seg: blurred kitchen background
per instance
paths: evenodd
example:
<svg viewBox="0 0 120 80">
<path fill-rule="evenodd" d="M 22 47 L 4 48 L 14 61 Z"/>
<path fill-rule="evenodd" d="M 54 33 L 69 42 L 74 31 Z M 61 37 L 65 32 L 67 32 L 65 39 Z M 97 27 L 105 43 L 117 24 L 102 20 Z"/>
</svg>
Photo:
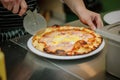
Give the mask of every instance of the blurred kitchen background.
<svg viewBox="0 0 120 80">
<path fill-rule="evenodd" d="M 59 0 L 39 0 L 38 5 L 39 3 L 38 7 L 38 11 L 44 16 L 48 23 L 48 26 L 52 25 L 57 24 L 61 25 L 67 22 L 73 21 L 78 19 L 77 16 L 72 13 L 68 7 Z M 90 10 L 100 13 L 102 17 L 102 19 L 104 15 L 109 12 L 117 10 L 120 10 L 120 6 L 119 3 L 120 5 L 120 0 L 84 0 L 85 3 L 87 8 Z M 105 22 L 104 24 L 106 24 Z"/>
</svg>

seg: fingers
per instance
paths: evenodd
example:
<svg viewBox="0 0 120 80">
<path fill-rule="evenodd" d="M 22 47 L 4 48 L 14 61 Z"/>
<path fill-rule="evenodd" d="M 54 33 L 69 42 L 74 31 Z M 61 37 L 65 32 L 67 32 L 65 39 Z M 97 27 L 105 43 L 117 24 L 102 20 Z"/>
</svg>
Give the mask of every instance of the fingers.
<svg viewBox="0 0 120 80">
<path fill-rule="evenodd" d="M 23 0 L 22 1 L 20 5 L 21 7 L 19 14 L 19 16 L 21 16 L 26 12 L 27 8 L 27 3 Z"/>
<path fill-rule="evenodd" d="M 9 1 L 7 8 L 8 10 L 12 10 L 14 4 L 15 3 L 11 1 L 10 3 Z"/>
<path fill-rule="evenodd" d="M 95 19 L 97 26 L 97 28 L 99 28 L 103 27 L 103 23 L 101 19 L 100 15 L 97 15 Z"/>
<path fill-rule="evenodd" d="M 14 2 L 14 6 L 12 12 L 14 13 L 18 13 L 20 8 L 21 0 L 17 0 Z"/>
<path fill-rule="evenodd" d="M 14 7 L 12 11 L 14 13 L 18 13 L 19 16 L 21 16 L 26 12 L 27 8 L 27 2 L 26 4 L 25 0 L 16 0 L 14 6 Z"/>
<path fill-rule="evenodd" d="M 9 0 L 2 0 L 5 2 L 9 2 Z"/>
<path fill-rule="evenodd" d="M 99 28 L 103 26 L 103 23 L 101 19 L 100 14 L 87 10 L 83 10 L 85 11 L 83 13 L 79 13 L 78 16 L 81 22 L 88 25 L 88 27 L 89 25 L 91 29 L 96 30 L 94 29 Z"/>
<path fill-rule="evenodd" d="M 100 15 L 95 13 L 96 14 L 93 14 L 89 16 L 87 17 L 90 17 L 86 20 L 86 24 L 92 28 L 90 29 L 96 30 L 94 29 L 103 27 L 103 23 L 101 19 Z"/>
<path fill-rule="evenodd" d="M 13 6 L 13 0 L 1 0 L 2 5 L 3 3 L 4 8 L 9 9 L 7 10 L 11 10 Z"/>
<path fill-rule="evenodd" d="M 10 0 L 1 0 L 1 2 L 4 8 L 7 8 L 9 1 Z"/>
<path fill-rule="evenodd" d="M 14 13 L 18 13 L 19 16 L 21 16 L 26 12 L 27 8 L 27 2 L 26 4 L 25 0 L 1 0 L 2 5 L 3 3 L 4 8 L 5 8 L 13 12 Z"/>
<path fill-rule="evenodd" d="M 96 29 L 96 27 L 92 20 L 90 19 L 88 19 L 87 21 L 88 27 L 89 25 L 91 29 L 94 30 Z"/>
</svg>

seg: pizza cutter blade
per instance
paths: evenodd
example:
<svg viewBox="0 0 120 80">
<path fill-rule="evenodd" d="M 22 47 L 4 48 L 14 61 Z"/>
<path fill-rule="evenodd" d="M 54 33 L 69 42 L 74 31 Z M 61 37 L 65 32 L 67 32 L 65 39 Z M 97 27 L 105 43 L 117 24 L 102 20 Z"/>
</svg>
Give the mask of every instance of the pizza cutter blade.
<svg viewBox="0 0 120 80">
<path fill-rule="evenodd" d="M 41 33 L 44 32 L 45 29 L 47 25 L 47 23 L 44 17 L 36 12 L 33 12 L 29 10 L 26 12 L 28 14 L 25 16 L 23 24 L 26 31 L 32 35 L 35 35 L 36 33 L 36 32 L 40 31 Z"/>
</svg>

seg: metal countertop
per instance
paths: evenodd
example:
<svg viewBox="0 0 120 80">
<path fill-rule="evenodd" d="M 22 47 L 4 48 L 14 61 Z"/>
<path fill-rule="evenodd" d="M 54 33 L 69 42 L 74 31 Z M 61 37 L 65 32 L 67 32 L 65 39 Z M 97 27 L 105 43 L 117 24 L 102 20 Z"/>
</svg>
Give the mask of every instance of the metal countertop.
<svg viewBox="0 0 120 80">
<path fill-rule="evenodd" d="M 112 76 L 108 76 L 110 75 L 106 74 L 106 71 L 105 66 L 106 68 L 105 62 L 105 58 L 107 47 L 106 47 L 107 45 L 105 45 L 104 49 L 97 54 L 96 54 L 92 56 L 81 59 L 73 60 L 60 60 L 50 59 L 35 55 L 35 54 L 30 51 L 27 47 L 27 40 L 32 36 L 28 34 L 20 38 L 16 38 L 11 40 L 6 43 L 3 43 L 2 46 L 3 46 L 2 48 L 5 54 L 7 71 L 7 76 L 8 80 L 118 80 L 118 79 Z M 72 23 L 73 26 L 74 24 L 78 26 L 79 23 L 80 25 L 82 24 L 77 21 L 76 21 Z M 71 25 L 71 23 L 69 24 Z M 107 42 L 105 43 L 107 44 Z"/>
</svg>

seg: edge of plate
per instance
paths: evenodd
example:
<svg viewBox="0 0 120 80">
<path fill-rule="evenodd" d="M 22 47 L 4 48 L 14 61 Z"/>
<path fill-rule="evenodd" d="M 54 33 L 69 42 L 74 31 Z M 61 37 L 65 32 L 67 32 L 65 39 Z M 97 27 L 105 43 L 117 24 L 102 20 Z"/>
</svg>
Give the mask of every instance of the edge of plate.
<svg viewBox="0 0 120 80">
<path fill-rule="evenodd" d="M 103 16 L 103 20 L 108 24 L 114 24 L 110 22 L 105 18 L 110 15 L 111 15 L 111 14 L 116 12 L 120 12 L 120 10 L 115 10 L 117 11 L 112 11 L 107 13 Z"/>
<path fill-rule="evenodd" d="M 99 45 L 99 49 L 98 47 L 95 51 L 93 51 L 88 54 L 81 55 L 75 56 L 59 56 L 45 53 L 45 52 L 40 51 L 33 47 L 32 42 L 32 38 L 34 37 L 29 38 L 29 39 L 27 43 L 27 46 L 30 50 L 31 51 L 35 54 L 39 56 L 40 56 L 51 59 L 64 60 L 69 60 L 80 59 L 88 57 L 99 53 L 104 47 L 105 43 L 104 38 L 103 40 L 100 46 Z"/>
</svg>

